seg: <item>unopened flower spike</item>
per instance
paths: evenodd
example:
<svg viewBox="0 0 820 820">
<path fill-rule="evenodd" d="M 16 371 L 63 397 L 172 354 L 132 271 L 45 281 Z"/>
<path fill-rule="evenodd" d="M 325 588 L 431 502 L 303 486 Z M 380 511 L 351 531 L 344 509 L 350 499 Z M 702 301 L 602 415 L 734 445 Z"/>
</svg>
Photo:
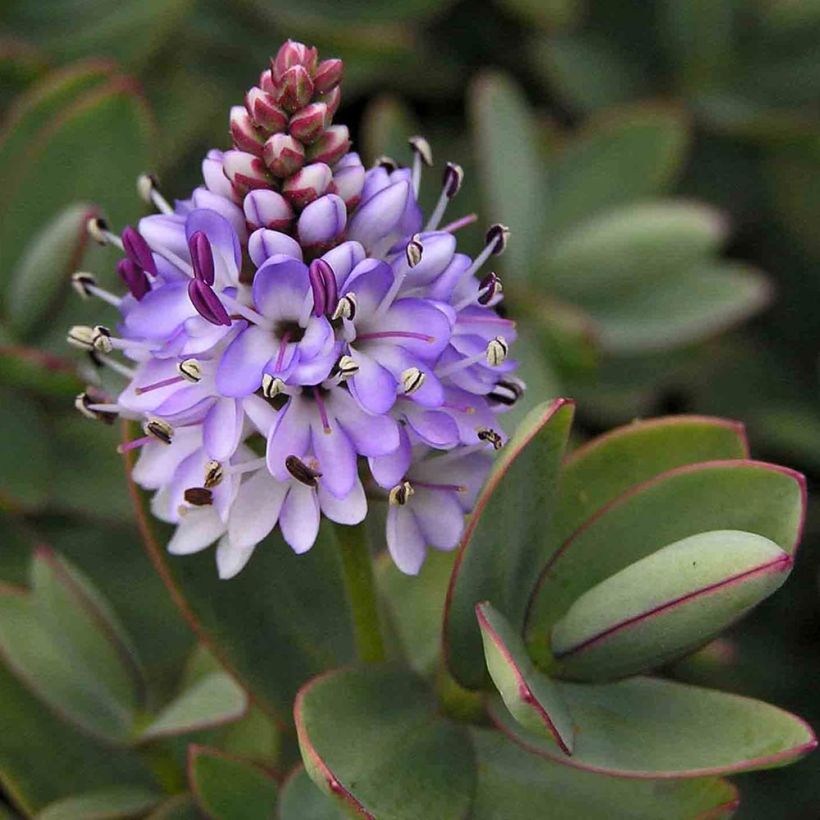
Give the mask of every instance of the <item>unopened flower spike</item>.
<svg viewBox="0 0 820 820">
<path fill-rule="evenodd" d="M 222 578 L 238 574 L 260 542 L 276 527 L 296 553 L 312 547 L 323 516 L 342 526 L 361 523 L 374 495 L 389 505 L 386 539 L 392 558 L 403 572 L 418 573 L 428 548 L 454 549 L 495 450 L 505 442 L 498 414 L 519 399 L 524 385 L 513 376 L 515 325 L 495 311 L 503 293 L 498 276 L 483 269 L 488 259 L 504 249 L 508 231 L 498 224 L 489 229 L 484 249 L 473 259 L 458 251 L 454 232 L 475 220 L 475 215 L 462 216 L 440 228 L 446 208 L 462 186 L 463 169 L 447 162 L 437 206 L 426 221 L 418 201 L 423 169 L 432 165 L 432 148 L 422 136 L 409 137 L 408 161 L 381 157 L 368 171 L 351 149 L 347 127 L 333 122 L 341 99 L 342 62 L 288 40 L 226 118 L 233 146 L 208 151 L 202 163 L 203 184 L 172 206 L 147 173 L 137 181 L 138 195 L 156 211 L 118 233 L 99 218 L 88 223 L 93 238 L 123 250 L 117 269 L 124 293 L 103 290 L 92 275 L 78 272 L 71 281 L 80 296 L 100 298 L 120 311 L 118 324 L 77 326 L 68 333 L 69 342 L 123 378 L 118 396 L 99 401 L 88 393 L 77 398 L 78 410 L 92 419 L 133 418 L 144 433 L 120 448 L 137 454 L 133 480 L 156 494 L 152 510 L 176 528 L 168 549 L 182 555 L 219 543 L 216 566 Z"/>
</svg>

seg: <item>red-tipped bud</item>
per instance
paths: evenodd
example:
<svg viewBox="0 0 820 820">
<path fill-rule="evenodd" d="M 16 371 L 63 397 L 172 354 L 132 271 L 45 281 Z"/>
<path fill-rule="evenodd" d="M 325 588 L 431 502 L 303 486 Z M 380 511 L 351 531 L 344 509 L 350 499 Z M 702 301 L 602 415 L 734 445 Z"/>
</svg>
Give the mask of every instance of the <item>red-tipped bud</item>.
<svg viewBox="0 0 820 820">
<path fill-rule="evenodd" d="M 230 111 L 230 131 L 234 146 L 239 150 L 261 156 L 264 137 L 255 126 L 247 110 L 241 106 L 233 106 Z"/>
<path fill-rule="evenodd" d="M 245 98 L 245 107 L 256 125 L 265 131 L 266 135 L 286 131 L 288 119 L 287 115 L 276 103 L 273 95 L 255 86 L 248 91 Z"/>
<path fill-rule="evenodd" d="M 335 115 L 338 109 L 341 99 L 341 87 L 337 86 L 326 94 L 322 95 L 321 99 L 327 106 L 330 118 L 332 119 Z"/>
<path fill-rule="evenodd" d="M 296 172 L 304 165 L 305 157 L 305 151 L 303 145 L 291 135 L 279 133 L 272 136 L 266 141 L 263 150 L 263 157 L 267 166 L 275 177 L 287 178 Z"/>
<path fill-rule="evenodd" d="M 244 194 L 253 189 L 270 187 L 271 178 L 264 163 L 260 158 L 245 152 L 235 150 L 225 152 L 223 159 L 224 172 L 238 193 Z"/>
<path fill-rule="evenodd" d="M 243 204 L 244 213 L 249 226 L 254 229 L 263 228 L 279 231 L 287 229 L 293 218 L 293 210 L 288 201 L 280 194 L 272 190 L 256 190 L 249 193 L 245 198 Z"/>
<path fill-rule="evenodd" d="M 289 69 L 295 66 L 303 66 L 311 76 L 316 72 L 318 61 L 318 49 L 288 39 L 280 48 L 275 58 L 271 59 L 271 68 L 274 81 L 278 84 Z"/>
<path fill-rule="evenodd" d="M 321 163 L 315 163 L 306 166 L 285 181 L 282 188 L 282 193 L 296 208 L 301 209 L 325 193 L 332 179 L 332 172 L 328 165 Z"/>
<path fill-rule="evenodd" d="M 296 65 L 287 70 L 278 84 L 278 92 L 277 101 L 280 106 L 288 112 L 294 112 L 304 107 L 310 102 L 314 92 L 313 83 L 307 70 L 304 66 Z"/>
<path fill-rule="evenodd" d="M 322 162 L 332 166 L 349 150 L 351 143 L 347 126 L 341 125 L 336 125 L 328 127 L 318 140 L 309 147 L 307 154 L 310 161 Z"/>
<path fill-rule="evenodd" d="M 323 61 L 319 64 L 314 77 L 314 85 L 315 93 L 321 94 L 325 94 L 338 86 L 342 80 L 343 74 L 343 61 L 339 59 L 329 59 Z"/>
<path fill-rule="evenodd" d="M 269 68 L 261 73 L 260 77 L 259 86 L 263 91 L 276 97 L 277 93 L 276 85 L 273 79 L 272 73 Z"/>
<path fill-rule="evenodd" d="M 310 144 L 316 141 L 330 123 L 330 119 L 326 103 L 311 103 L 294 114 L 290 120 L 289 131 L 292 136 L 304 144 Z"/>
</svg>

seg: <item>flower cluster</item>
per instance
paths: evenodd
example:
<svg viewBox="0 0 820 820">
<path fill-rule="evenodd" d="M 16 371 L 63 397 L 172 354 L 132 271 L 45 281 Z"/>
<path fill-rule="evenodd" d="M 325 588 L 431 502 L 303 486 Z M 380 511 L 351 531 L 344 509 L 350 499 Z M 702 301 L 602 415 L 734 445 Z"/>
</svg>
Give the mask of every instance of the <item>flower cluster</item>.
<svg viewBox="0 0 820 820">
<path fill-rule="evenodd" d="M 204 185 L 171 207 L 150 177 L 140 179 L 141 193 L 160 211 L 115 235 L 98 219 L 89 224 L 95 238 L 123 249 L 118 272 L 128 291 L 122 298 L 100 288 L 90 274 L 75 273 L 74 285 L 83 296 L 97 296 L 117 306 L 123 318 L 115 333 L 103 326 L 71 328 L 69 341 L 125 376 L 128 384 L 115 399 L 90 388 L 76 399 L 85 416 L 109 421 L 117 416 L 140 421 L 145 434 L 123 446 L 141 451 L 132 478 L 153 493 L 152 511 L 177 527 L 168 549 L 175 554 L 195 553 L 215 542 L 219 575 L 230 578 L 243 568 L 257 544 L 278 525 L 286 542 L 299 554 L 313 546 L 322 516 L 348 526 L 363 521 L 369 497 L 389 500 L 386 541 L 396 565 L 406 573 L 418 573 L 428 546 L 445 550 L 455 547 L 496 449 L 505 441 L 496 416 L 522 394 L 508 351 L 515 325 L 496 312 L 502 286 L 496 274 L 480 274 L 490 255 L 502 252 L 508 233 L 501 224 L 490 227 L 483 251 L 474 259 L 457 251 L 454 232 L 474 216 L 438 227 L 463 178 L 460 167 L 448 163 L 438 204 L 426 223 L 417 200 L 423 166 L 433 164 L 429 147 L 421 137 L 409 140 L 415 157 L 408 169 L 385 159 L 366 172 L 356 154 L 348 152 L 347 130 L 328 123 L 339 102 L 340 60 L 318 62 L 315 50 L 288 41 L 230 121 L 237 151 L 210 151 L 203 163 Z M 282 160 L 284 154 L 319 160 L 308 165 Z"/>
</svg>

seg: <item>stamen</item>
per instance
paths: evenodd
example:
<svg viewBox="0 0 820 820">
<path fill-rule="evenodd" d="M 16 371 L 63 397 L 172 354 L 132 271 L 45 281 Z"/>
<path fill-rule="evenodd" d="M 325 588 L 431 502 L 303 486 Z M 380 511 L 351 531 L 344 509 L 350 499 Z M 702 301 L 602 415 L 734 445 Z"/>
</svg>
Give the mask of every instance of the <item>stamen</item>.
<svg viewBox="0 0 820 820">
<path fill-rule="evenodd" d="M 113 350 L 113 346 L 111 338 L 111 332 L 106 326 L 98 325 L 92 329 L 92 344 L 95 350 L 104 353 L 109 353 Z"/>
<path fill-rule="evenodd" d="M 239 315 L 253 324 L 255 324 L 263 329 L 273 330 L 274 326 L 271 321 L 255 310 L 239 302 L 235 299 L 223 292 L 219 297 L 223 303 L 234 313 Z"/>
<path fill-rule="evenodd" d="M 320 389 L 314 386 L 313 390 L 313 394 L 316 402 L 325 435 L 332 433 L 325 405 L 321 395 Z"/>
<path fill-rule="evenodd" d="M 331 372 L 331 375 L 338 375 L 340 381 L 344 381 L 350 378 L 359 371 L 359 365 L 350 355 L 342 355 Z"/>
<path fill-rule="evenodd" d="M 287 330 L 283 334 L 280 340 L 280 343 L 275 364 L 275 370 L 279 371 L 282 368 L 287 347 L 291 337 L 291 331 Z"/>
<path fill-rule="evenodd" d="M 130 451 L 144 446 L 151 443 L 155 440 L 152 436 L 145 436 L 119 445 L 117 448 L 117 453 L 124 454 Z"/>
<path fill-rule="evenodd" d="M 422 163 L 428 167 L 432 167 L 433 163 L 432 151 L 429 143 L 423 136 L 412 136 L 407 140 L 414 154 L 414 160 L 412 174 L 412 183 L 415 197 L 418 197 L 420 186 L 422 171 Z"/>
<path fill-rule="evenodd" d="M 179 375 L 179 376 L 170 377 L 156 382 L 146 386 L 134 388 L 137 395 L 141 395 L 175 384 L 185 381 L 183 376 Z"/>
<path fill-rule="evenodd" d="M 458 219 L 448 224 L 440 229 L 442 232 L 454 233 L 459 230 L 474 223 L 478 220 L 478 216 L 476 213 L 472 213 Z"/>
<path fill-rule="evenodd" d="M 364 341 L 376 339 L 401 338 L 414 339 L 430 343 L 435 342 L 435 337 L 425 334 L 409 331 L 382 331 L 380 332 L 364 333 L 357 336 L 357 341 Z"/>
<path fill-rule="evenodd" d="M 421 388 L 425 382 L 426 378 L 425 374 L 416 367 L 410 367 L 403 371 L 400 379 L 403 392 L 407 395 L 411 395 Z"/>
<path fill-rule="evenodd" d="M 161 419 L 155 418 L 151 418 L 142 426 L 146 434 L 165 444 L 170 445 L 172 441 L 174 433 L 173 427 L 167 422 Z"/>
<path fill-rule="evenodd" d="M 509 346 L 506 340 L 501 336 L 496 336 L 487 345 L 486 353 L 487 363 L 493 367 L 501 365 L 507 358 L 509 351 Z"/>
<path fill-rule="evenodd" d="M 374 161 L 374 166 L 384 168 L 388 174 L 392 173 L 400 167 L 399 163 L 391 157 L 385 155 L 381 155 Z"/>
<path fill-rule="evenodd" d="M 266 467 L 266 459 L 262 457 L 250 461 L 235 465 L 229 466 L 223 469 L 223 474 L 238 475 L 248 472 L 252 472 Z"/>
<path fill-rule="evenodd" d="M 356 294 L 351 292 L 341 297 L 336 308 L 331 317 L 332 320 L 344 319 L 352 321 L 356 317 L 357 303 Z"/>
<path fill-rule="evenodd" d="M 450 484 L 442 484 L 425 482 L 414 480 L 414 486 L 436 491 L 441 491 L 463 493 L 467 492 L 469 488 L 464 485 Z"/>
<path fill-rule="evenodd" d="M 174 210 L 158 190 L 159 184 L 156 176 L 147 174 L 141 174 L 137 180 L 137 190 L 140 197 L 148 204 L 153 204 L 157 210 L 164 214 L 173 214 Z"/>
<path fill-rule="evenodd" d="M 223 481 L 224 475 L 224 470 L 222 466 L 218 461 L 210 460 L 205 464 L 205 470 L 204 487 L 209 490 L 219 485 Z"/>
<path fill-rule="evenodd" d="M 271 376 L 270 374 L 265 373 L 262 377 L 262 382 L 261 386 L 262 394 L 266 399 L 272 399 L 284 392 L 285 386 L 285 382 L 280 378 Z"/>
<path fill-rule="evenodd" d="M 453 309 L 457 312 L 473 304 L 478 304 L 482 306 L 486 306 L 497 296 L 503 292 L 503 287 L 500 279 L 493 271 L 481 280 L 478 293 L 470 296 L 453 305 Z"/>
<path fill-rule="evenodd" d="M 463 180 L 464 174 L 463 169 L 458 165 L 454 163 L 448 162 L 444 171 L 442 183 L 442 190 L 433 212 L 424 230 L 429 231 L 435 230 L 441 220 L 450 201 L 459 191 Z"/>
<path fill-rule="evenodd" d="M 469 405 L 463 405 L 457 404 L 453 402 L 444 402 L 441 406 L 447 409 L 466 414 L 474 414 L 476 411 L 476 407 Z"/>
<path fill-rule="evenodd" d="M 500 450 L 503 446 L 503 440 L 499 433 L 489 428 L 482 427 L 477 430 L 476 433 L 479 440 L 491 444 L 494 450 Z"/>
<path fill-rule="evenodd" d="M 423 254 L 423 247 L 418 234 L 411 238 L 405 249 L 405 254 L 407 263 L 410 268 L 417 266 L 421 262 Z"/>
<path fill-rule="evenodd" d="M 76 325 L 70 328 L 67 335 L 67 342 L 72 346 L 82 350 L 91 351 L 95 349 L 94 341 L 95 337 L 94 329 L 88 326 Z"/>
<path fill-rule="evenodd" d="M 508 352 L 508 345 L 505 339 L 501 336 L 497 336 L 489 342 L 484 352 L 475 354 L 445 366 L 436 371 L 436 375 L 442 378 L 453 374 L 483 361 L 492 366 L 496 366 L 504 361 Z"/>
<path fill-rule="evenodd" d="M 285 459 L 286 468 L 292 477 L 309 487 L 314 488 L 318 486 L 318 479 L 322 477 L 322 473 L 314 469 L 292 454 Z"/>
<path fill-rule="evenodd" d="M 199 507 L 204 506 L 209 506 L 213 504 L 213 494 L 211 490 L 205 487 L 188 488 L 184 492 L 184 497 L 185 501 L 193 506 Z"/>
<path fill-rule="evenodd" d="M 393 487 L 389 492 L 388 498 L 389 504 L 396 506 L 404 506 L 415 491 L 409 481 L 404 481 Z"/>
<path fill-rule="evenodd" d="M 88 391 L 80 393 L 76 397 L 74 403 L 75 408 L 83 415 L 87 418 L 94 420 L 101 421 L 108 424 L 112 424 L 118 416 L 117 412 L 111 412 L 100 408 L 106 406 L 96 404 L 95 400 Z"/>
<path fill-rule="evenodd" d="M 194 358 L 188 358 L 177 364 L 177 369 L 182 377 L 187 381 L 194 383 L 201 381 L 202 375 L 202 369 L 198 360 Z"/>
<path fill-rule="evenodd" d="M 509 377 L 496 383 L 495 387 L 487 394 L 487 398 L 493 402 L 507 406 L 513 406 L 523 395 L 526 389 L 526 384 L 521 380 L 514 377 Z"/>
<path fill-rule="evenodd" d="M 474 275 L 482 266 L 489 256 L 502 253 L 506 246 L 509 234 L 509 229 L 505 226 L 498 224 L 494 224 L 488 230 L 486 236 L 486 243 L 484 248 L 467 271 L 461 276 L 464 278 Z"/>
<path fill-rule="evenodd" d="M 71 278 L 71 285 L 81 298 L 88 299 L 91 294 L 90 288 L 96 285 L 96 279 L 93 274 L 84 272 L 75 272 Z"/>
<path fill-rule="evenodd" d="M 113 245 L 124 251 L 123 243 L 117 235 L 110 231 L 107 221 L 100 217 L 91 217 L 86 224 L 86 228 L 88 233 L 94 241 L 101 245 Z"/>
<path fill-rule="evenodd" d="M 107 366 L 112 370 L 127 379 L 133 379 L 135 375 L 135 370 L 106 355 L 99 353 L 96 351 L 91 351 L 91 356 L 95 364 Z"/>
</svg>

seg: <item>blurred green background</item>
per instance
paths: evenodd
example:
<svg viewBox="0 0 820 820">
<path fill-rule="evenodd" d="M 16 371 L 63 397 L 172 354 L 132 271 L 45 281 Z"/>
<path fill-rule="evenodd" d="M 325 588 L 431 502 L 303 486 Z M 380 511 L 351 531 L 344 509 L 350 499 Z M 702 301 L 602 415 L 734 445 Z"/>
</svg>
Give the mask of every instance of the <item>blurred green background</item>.
<svg viewBox="0 0 820 820">
<path fill-rule="evenodd" d="M 156 170 L 167 196 L 184 196 L 199 180 L 201 158 L 209 147 L 228 147 L 227 115 L 287 36 L 317 45 L 322 55 L 345 58 L 346 76 L 338 122 L 346 122 L 367 161 L 385 153 L 408 163 L 407 134 L 424 133 L 432 144 L 439 169 L 447 158 L 463 164 L 467 180 L 450 214 L 480 212 L 484 221 L 462 232 L 464 245 L 473 251 L 481 241 L 481 226 L 498 219 L 513 229 L 509 251 L 499 261 L 511 314 L 521 321 L 520 357 L 532 396 L 576 396 L 582 432 L 592 434 L 639 416 L 686 412 L 726 415 L 746 422 L 754 455 L 805 471 L 812 492 L 820 470 L 820 321 L 820 2 L 816 0 L 656 0 L 644 3 L 597 0 L 496 0 L 479 4 L 455 0 L 119 0 L 4 0 L 0 13 L 0 556 L 0 583 L 24 584 L 31 546 L 46 543 L 70 558 L 102 588 L 135 638 L 159 703 L 177 686 L 193 641 L 147 561 L 133 524 L 116 446 L 117 431 L 92 425 L 71 409 L 71 399 L 89 375 L 63 345 L 65 327 L 99 317 L 99 305 L 82 304 L 70 291 L 67 275 L 80 266 L 111 281 L 112 256 L 87 243 L 82 227 L 89 213 L 103 212 L 117 228 L 144 213 L 133 184 L 138 172 Z M 820 519 L 812 499 L 805 540 L 790 583 L 720 644 L 678 665 L 677 676 L 763 698 L 801 714 L 820 730 L 820 590 L 818 586 Z M 815 755 L 790 769 L 740 777 L 743 818 L 820 818 L 820 763 Z M 0 770 L 14 752 L 12 715 L 42 711 L 0 667 Z M 428 203 L 438 195 L 436 168 L 422 186 Z"/>
</svg>

